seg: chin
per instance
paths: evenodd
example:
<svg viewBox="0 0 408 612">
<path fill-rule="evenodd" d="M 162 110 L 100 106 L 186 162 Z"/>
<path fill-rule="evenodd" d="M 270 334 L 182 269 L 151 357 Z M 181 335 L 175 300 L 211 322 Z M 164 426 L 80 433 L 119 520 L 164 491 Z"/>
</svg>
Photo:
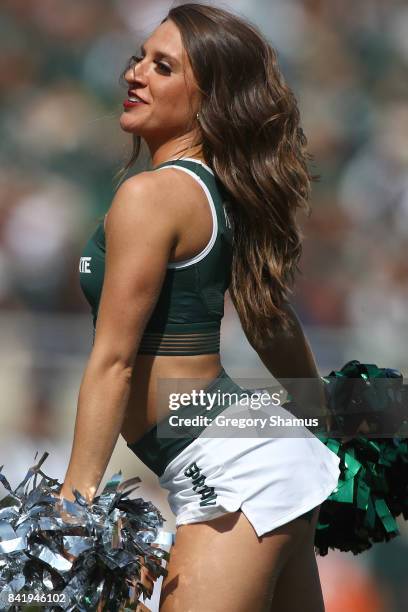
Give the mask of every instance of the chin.
<svg viewBox="0 0 408 612">
<path fill-rule="evenodd" d="M 136 135 L 141 135 L 141 130 L 135 125 L 135 121 L 131 119 L 127 118 L 126 113 L 122 113 L 119 120 L 119 124 L 122 130 L 126 132 L 133 133 Z"/>
</svg>

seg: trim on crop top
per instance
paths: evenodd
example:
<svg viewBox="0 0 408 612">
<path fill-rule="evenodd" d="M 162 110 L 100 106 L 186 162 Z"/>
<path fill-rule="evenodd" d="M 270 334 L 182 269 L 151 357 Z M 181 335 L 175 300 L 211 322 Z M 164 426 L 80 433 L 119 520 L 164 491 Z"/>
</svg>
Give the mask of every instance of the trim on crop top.
<svg viewBox="0 0 408 612">
<path fill-rule="evenodd" d="M 213 170 L 206 164 L 202 161 L 198 159 L 194 158 L 184 157 L 180 157 L 182 158 L 175 158 L 168 160 L 162 163 L 170 164 L 170 162 L 177 161 L 186 161 L 198 163 L 214 176 L 215 176 L 215 174 Z M 158 168 L 153 168 L 153 170 L 160 169 Z"/>
<path fill-rule="evenodd" d="M 215 174 L 211 168 L 206 164 L 200 160 L 193 158 L 183 157 L 185 158 L 181 158 L 178 160 L 171 160 L 174 161 L 184 161 L 182 160 L 194 162 L 199 164 L 205 168 L 207 170 L 214 176 L 215 176 Z"/>
<path fill-rule="evenodd" d="M 211 210 L 213 222 L 213 226 L 211 238 L 202 251 L 193 257 L 179 262 L 170 262 L 167 266 L 168 269 L 183 269 L 199 262 L 210 252 L 214 245 L 217 237 L 218 229 L 218 222 L 216 210 L 214 202 L 208 187 L 200 177 L 192 171 L 183 167 L 170 164 L 156 169 L 159 170 L 170 167 L 180 170 L 190 175 L 199 183 L 206 195 Z"/>
<path fill-rule="evenodd" d="M 183 334 L 144 331 L 138 350 L 138 354 L 150 354 L 168 356 L 175 355 L 194 356 L 192 355 L 212 354 L 220 352 L 220 329 L 196 333 L 181 333 Z"/>
</svg>

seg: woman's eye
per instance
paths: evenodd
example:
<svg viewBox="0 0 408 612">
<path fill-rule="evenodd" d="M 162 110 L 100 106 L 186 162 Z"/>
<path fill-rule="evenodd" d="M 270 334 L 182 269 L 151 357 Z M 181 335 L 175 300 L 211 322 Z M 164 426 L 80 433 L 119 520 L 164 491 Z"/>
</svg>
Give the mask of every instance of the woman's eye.
<svg viewBox="0 0 408 612">
<path fill-rule="evenodd" d="M 161 62 L 157 61 L 156 64 L 160 69 L 161 70 L 167 74 L 170 74 L 171 72 L 171 68 L 167 65 Z"/>
<path fill-rule="evenodd" d="M 168 75 L 171 74 L 171 68 L 166 64 L 160 61 L 155 61 L 155 63 L 160 70 L 161 71 Z M 140 56 L 133 55 L 130 59 L 130 66 L 134 65 L 134 64 L 138 63 L 144 59 L 144 56 Z"/>
</svg>

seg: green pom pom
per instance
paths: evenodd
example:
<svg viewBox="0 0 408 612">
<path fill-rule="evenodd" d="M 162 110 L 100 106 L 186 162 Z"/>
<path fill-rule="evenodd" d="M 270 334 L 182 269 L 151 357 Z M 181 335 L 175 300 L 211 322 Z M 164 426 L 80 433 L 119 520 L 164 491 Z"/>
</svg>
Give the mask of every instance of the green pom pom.
<svg viewBox="0 0 408 612">
<path fill-rule="evenodd" d="M 334 439 L 318 436 L 327 446 L 340 457 L 340 475 L 337 487 L 321 506 L 320 513 L 315 535 L 315 545 L 320 555 L 326 555 L 329 548 L 350 551 L 357 554 L 372 547 L 373 542 L 387 541 L 400 534 L 395 518 L 401 514 L 408 519 L 408 441 L 395 438 L 390 439 L 370 440 L 361 436 L 344 443 Z"/>
<path fill-rule="evenodd" d="M 362 364 L 356 360 L 351 360 L 339 371 L 333 371 L 326 377 L 322 377 L 326 384 L 330 407 L 344 435 L 350 434 L 363 418 L 378 425 L 385 423 L 394 425 L 399 435 L 394 437 L 371 439 L 358 434 L 346 443 L 321 433 L 317 434 L 320 440 L 340 458 L 340 475 L 337 487 L 321 506 L 315 537 L 315 545 L 319 555 L 326 555 L 329 548 L 350 551 L 357 554 L 372 547 L 374 542 L 388 541 L 400 533 L 395 519 L 401 514 L 408 520 L 408 440 L 405 436 L 408 404 L 408 388 L 403 383 L 401 372 L 390 368 L 379 368 L 374 364 Z"/>
</svg>

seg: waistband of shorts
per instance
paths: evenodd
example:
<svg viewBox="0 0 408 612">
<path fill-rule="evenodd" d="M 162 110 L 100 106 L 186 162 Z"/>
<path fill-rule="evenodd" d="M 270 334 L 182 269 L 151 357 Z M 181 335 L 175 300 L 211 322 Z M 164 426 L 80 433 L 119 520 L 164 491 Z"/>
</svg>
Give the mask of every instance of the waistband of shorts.
<svg viewBox="0 0 408 612">
<path fill-rule="evenodd" d="M 170 415 L 167 415 L 160 423 L 149 430 L 136 442 L 127 445 L 137 457 L 159 477 L 163 474 L 167 466 L 179 453 L 196 439 L 201 432 L 205 429 L 206 425 L 194 427 L 194 435 L 187 434 L 182 437 L 173 438 L 169 437 L 159 437 L 158 432 L 158 428 L 161 424 L 166 423 Z M 208 384 L 203 390 L 206 394 L 215 392 L 226 393 L 236 393 L 240 395 L 246 391 L 231 379 L 222 367 L 219 375 Z M 194 410 L 194 416 L 207 414 L 206 404 L 198 406 L 190 404 L 186 406 L 181 406 L 178 410 L 178 414 L 185 417 L 191 415 L 191 411 Z M 217 416 L 229 406 L 217 403 L 211 409 L 211 417 Z"/>
</svg>

